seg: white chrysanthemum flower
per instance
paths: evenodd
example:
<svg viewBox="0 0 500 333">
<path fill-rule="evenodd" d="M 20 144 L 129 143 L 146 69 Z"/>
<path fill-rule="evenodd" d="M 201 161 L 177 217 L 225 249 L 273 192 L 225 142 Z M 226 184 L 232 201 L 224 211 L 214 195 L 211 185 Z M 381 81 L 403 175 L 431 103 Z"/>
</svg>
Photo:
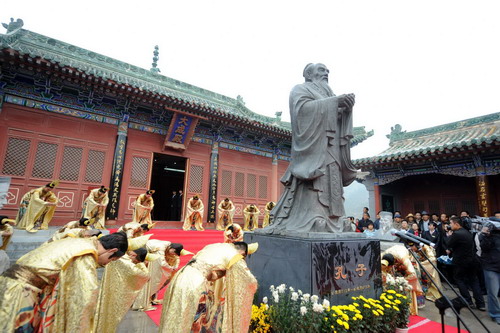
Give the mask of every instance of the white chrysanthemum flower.
<svg viewBox="0 0 500 333">
<path fill-rule="evenodd" d="M 313 306 L 313 311 L 318 313 L 322 313 L 323 311 L 323 306 L 317 303 L 314 303 Z"/>
<path fill-rule="evenodd" d="M 286 285 L 284 284 L 282 284 L 275 289 L 277 289 L 279 293 L 284 293 L 286 289 Z"/>
<path fill-rule="evenodd" d="M 268 303 L 268 298 L 266 297 L 263 298 L 263 303 L 266 304 Z"/>
<path fill-rule="evenodd" d="M 325 309 L 330 307 L 330 303 L 329 300 L 325 299 L 324 298 L 322 305 Z"/>
<path fill-rule="evenodd" d="M 300 311 L 301 315 L 305 315 L 307 312 L 307 308 L 304 306 L 303 305 L 300 309 Z"/>
<path fill-rule="evenodd" d="M 300 295 L 304 294 L 303 293 L 299 288 L 298 293 Z"/>
<path fill-rule="evenodd" d="M 270 287 L 270 291 L 273 292 L 275 289 L 274 285 L 271 285 Z"/>
<path fill-rule="evenodd" d="M 294 288 L 293 287 L 289 287 L 289 291 L 292 292 L 294 292 Z"/>
<path fill-rule="evenodd" d="M 269 309 L 269 305 L 267 304 L 265 304 L 265 309 L 268 310 Z"/>
<path fill-rule="evenodd" d="M 316 295 L 312 295 L 311 297 L 311 301 L 314 303 L 318 303 L 319 297 Z"/>
<path fill-rule="evenodd" d="M 310 294 L 306 294 L 308 293 L 304 294 L 303 293 L 302 299 L 307 302 L 308 302 L 310 298 Z"/>
<path fill-rule="evenodd" d="M 293 301 L 297 301 L 299 296 L 300 295 L 296 292 L 292 292 L 291 297 L 291 298 Z"/>
</svg>

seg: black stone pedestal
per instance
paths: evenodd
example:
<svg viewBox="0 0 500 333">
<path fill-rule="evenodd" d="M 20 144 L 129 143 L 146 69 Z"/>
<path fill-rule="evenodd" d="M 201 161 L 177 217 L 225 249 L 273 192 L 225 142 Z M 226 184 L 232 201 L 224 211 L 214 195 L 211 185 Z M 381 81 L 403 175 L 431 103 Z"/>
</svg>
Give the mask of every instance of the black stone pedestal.
<svg viewBox="0 0 500 333">
<path fill-rule="evenodd" d="M 352 302 L 351 297 L 361 295 L 368 297 L 378 297 L 381 291 L 380 241 L 366 238 L 359 234 L 334 235 L 325 233 L 309 234 L 305 237 L 297 236 L 280 236 L 252 233 L 245 233 L 244 240 L 248 243 L 259 242 L 259 248 L 257 252 L 247 258 L 247 264 L 259 282 L 258 296 L 260 302 L 264 296 L 270 297 L 269 286 L 277 286 L 283 283 L 303 292 L 317 295 L 322 299 L 329 299 L 332 305 L 348 304 Z"/>
</svg>

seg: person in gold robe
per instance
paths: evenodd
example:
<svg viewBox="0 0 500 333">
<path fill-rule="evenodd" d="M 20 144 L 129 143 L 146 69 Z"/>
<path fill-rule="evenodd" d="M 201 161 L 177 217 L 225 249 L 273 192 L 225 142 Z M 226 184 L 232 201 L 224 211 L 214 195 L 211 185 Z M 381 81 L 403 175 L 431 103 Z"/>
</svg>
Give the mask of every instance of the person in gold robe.
<svg viewBox="0 0 500 333">
<path fill-rule="evenodd" d="M 133 217 L 133 221 L 142 224 L 147 223 L 148 225 L 152 224 L 151 212 L 154 206 L 154 201 L 152 195 L 156 192 L 153 190 L 147 190 L 146 193 L 139 195 L 136 200 L 134 206 Z"/>
<path fill-rule="evenodd" d="M 410 311 L 412 315 L 418 315 L 418 311 L 417 296 L 422 295 L 423 293 L 421 286 L 418 280 L 417 274 L 410 259 L 410 256 L 409 252 L 404 245 L 400 244 L 391 247 L 382 253 L 382 276 L 389 274 L 395 277 L 401 276 L 405 278 L 410 286 L 412 286 Z M 390 259 L 392 256 L 392 263 Z"/>
<path fill-rule="evenodd" d="M 428 245 L 424 245 L 420 248 L 417 247 L 415 243 L 407 243 L 415 254 L 425 270 L 424 272 L 415 260 L 415 259 L 412 255 L 411 260 L 418 274 L 419 280 L 427 300 L 434 302 L 442 296 L 438 290 L 438 288 L 442 290 L 441 280 L 439 274 L 433 266 L 437 266 L 437 262 L 434 249 Z M 432 279 L 436 284 L 432 283 L 429 278 L 429 274 Z M 426 255 L 429 259 L 428 261 Z"/>
<path fill-rule="evenodd" d="M 132 307 L 133 310 L 144 311 L 148 311 L 157 309 L 151 306 L 161 304 L 161 301 L 156 298 L 157 293 L 170 282 L 170 281 L 179 268 L 180 260 L 179 256 L 191 254 L 191 252 L 184 250 L 182 244 L 153 239 L 146 242 L 146 248 L 148 252 L 148 264 L 149 281 L 144 286 L 141 290 Z M 150 260 L 149 258 L 155 258 L 156 260 Z"/>
<path fill-rule="evenodd" d="M 259 217 L 260 211 L 255 204 L 251 204 L 246 207 L 245 208 L 243 212 L 244 214 L 244 226 L 243 230 L 246 231 L 252 231 L 257 228 L 259 227 Z"/>
<path fill-rule="evenodd" d="M 12 236 L 14 232 L 13 227 L 9 224 L 14 224 L 15 220 L 6 218 L 8 216 L 0 216 L 0 236 L 1 240 L 0 253 L 0 275 L 10 266 L 10 260 L 8 256 L 5 252 Z"/>
<path fill-rule="evenodd" d="M 118 232 L 124 232 L 126 233 L 128 238 L 133 238 L 141 236 L 146 232 L 150 231 L 154 226 L 154 222 L 152 225 L 148 225 L 147 223 L 141 224 L 137 222 L 129 222 L 122 226 L 118 229 Z"/>
<path fill-rule="evenodd" d="M 233 223 L 233 224 L 227 227 L 224 233 L 224 242 L 227 243 L 232 243 L 239 242 L 243 241 L 244 232 L 241 227 L 237 223 Z"/>
<path fill-rule="evenodd" d="M 82 217 L 94 220 L 94 227 L 98 229 L 105 229 L 105 213 L 109 200 L 108 193 L 107 193 L 109 189 L 104 186 L 99 187 L 101 188 L 91 190 L 89 196 L 84 200 L 83 206 Z"/>
<path fill-rule="evenodd" d="M 211 329 L 215 332 L 247 332 L 249 326 L 253 299 L 257 286 L 257 281 L 248 268 L 244 259 L 249 252 L 247 243 L 238 242 L 233 244 L 221 243 L 207 245 L 190 260 L 175 276 L 166 291 L 159 330 L 160 333 L 173 332 L 180 333 L 199 332 L 203 329 Z M 223 283 L 213 283 L 225 276 Z"/>
<path fill-rule="evenodd" d="M 270 211 L 275 207 L 276 203 L 271 201 L 272 202 L 268 202 L 265 207 L 265 213 L 262 224 L 262 228 L 264 228 L 268 226 L 271 222 Z"/>
<path fill-rule="evenodd" d="M 118 260 L 109 263 L 106 267 L 102 278 L 97 306 L 93 332 L 116 332 L 118 326 L 136 298 L 139 292 L 147 282 L 149 278 L 148 270 L 144 263 L 147 255 L 147 250 L 143 247 L 136 250 L 130 251 Z"/>
<path fill-rule="evenodd" d="M 229 198 L 225 198 L 218 206 L 218 219 L 216 227 L 217 230 L 225 230 L 225 228 L 233 223 L 233 219 L 235 210 L 235 206 Z"/>
<path fill-rule="evenodd" d="M 199 231 L 203 231 L 204 229 L 202 225 L 203 221 L 204 207 L 202 200 L 200 199 L 198 195 L 194 195 L 188 202 L 186 209 L 185 220 L 184 219 L 183 230 L 187 231 L 194 228 Z"/>
<path fill-rule="evenodd" d="M 44 230 L 48 229 L 48 225 L 54 214 L 58 200 L 56 196 L 52 191 L 58 184 L 58 181 L 53 181 L 45 186 L 29 191 L 22 197 L 20 207 L 16 219 L 17 228 L 26 230 L 29 232 L 35 232 L 40 229 Z"/>
<path fill-rule="evenodd" d="M 65 239 L 43 245 L 20 258 L 16 263 L 0 276 L 0 332 L 91 332 L 98 292 L 98 282 L 96 268 L 118 259 L 126 253 L 128 245 L 126 236 L 122 233 L 115 233 L 98 239 L 94 238 L 84 239 Z"/>
</svg>

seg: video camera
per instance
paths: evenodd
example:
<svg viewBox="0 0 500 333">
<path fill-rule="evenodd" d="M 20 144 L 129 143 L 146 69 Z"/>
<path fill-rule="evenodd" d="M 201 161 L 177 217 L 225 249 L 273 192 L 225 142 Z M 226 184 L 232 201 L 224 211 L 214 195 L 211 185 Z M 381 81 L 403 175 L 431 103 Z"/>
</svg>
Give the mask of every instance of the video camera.
<svg viewBox="0 0 500 333">
<path fill-rule="evenodd" d="M 463 227 L 468 230 L 472 232 L 481 232 L 484 227 L 488 228 L 489 232 L 500 232 L 500 219 L 493 217 L 484 217 L 476 216 L 472 218 L 470 217 L 460 217 L 463 223 Z"/>
</svg>

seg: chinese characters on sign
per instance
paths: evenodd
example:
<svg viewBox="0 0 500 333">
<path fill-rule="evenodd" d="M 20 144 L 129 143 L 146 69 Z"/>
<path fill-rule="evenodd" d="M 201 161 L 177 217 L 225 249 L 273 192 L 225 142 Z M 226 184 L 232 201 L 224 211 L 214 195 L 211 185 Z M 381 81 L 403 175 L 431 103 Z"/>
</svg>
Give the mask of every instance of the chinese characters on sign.
<svg viewBox="0 0 500 333">
<path fill-rule="evenodd" d="M 486 176 L 482 175 L 480 175 L 476 177 L 476 186 L 477 190 L 479 211 L 481 216 L 486 217 L 490 216 L 489 208 L 489 204 L 488 188 L 488 184 Z"/>
<path fill-rule="evenodd" d="M 173 117 L 164 143 L 164 147 L 166 147 L 181 150 L 185 150 L 189 144 L 194 133 L 195 128 L 200 117 L 179 112 L 175 112 Z"/>
<path fill-rule="evenodd" d="M 211 159 L 210 168 L 210 184 L 209 197 L 208 222 L 215 222 L 217 203 L 217 186 L 218 164 L 218 142 L 214 141 L 212 147 Z"/>
<path fill-rule="evenodd" d="M 107 208 L 108 212 L 108 219 L 115 219 L 117 218 L 122 178 L 127 137 L 126 132 L 127 126 L 127 122 L 121 122 L 119 125 L 117 140 L 114 156 L 113 166 L 109 192 L 110 196 L 110 202 Z"/>
</svg>

